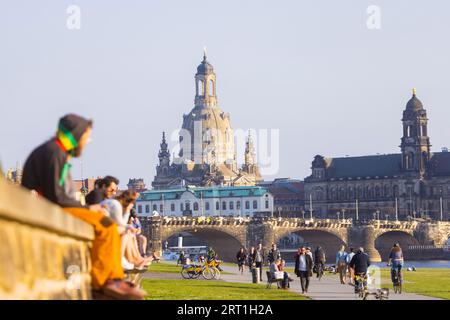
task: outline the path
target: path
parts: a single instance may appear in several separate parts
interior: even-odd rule
[[[319,282],[316,277],[311,278],[308,296],[315,300],[355,300],[354,287],[347,285],[343,285],[339,283],[338,275],[327,274]],[[222,275],[221,277],[224,281],[246,283],[251,283],[251,274],[247,268],[243,275],[237,273],[237,267],[222,266],[223,270],[234,274],[231,275]],[[441,299],[410,293],[394,294],[392,289],[389,292],[389,300],[439,300]],[[294,279],[294,281],[290,283],[290,290],[301,293],[300,280],[295,275],[291,275]],[[263,284],[267,281],[265,272],[267,269],[263,270]],[[372,295],[369,299],[375,299]],[[274,282],[273,286],[277,286]]]

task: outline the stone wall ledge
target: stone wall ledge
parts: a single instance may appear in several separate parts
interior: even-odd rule
[[[89,241],[93,240],[94,236],[94,232],[92,226],[79,219],[64,212],[61,208],[42,198],[34,196],[27,190],[21,187],[12,184],[0,177],[0,219],[10,220],[45,229],[57,233],[61,235]]]

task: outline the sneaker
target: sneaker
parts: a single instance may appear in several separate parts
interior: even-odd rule
[[[145,296],[145,292],[144,291],[132,286],[128,283],[122,280],[108,280],[102,288],[102,292],[106,295],[112,297],[116,299],[125,300],[143,300]]]

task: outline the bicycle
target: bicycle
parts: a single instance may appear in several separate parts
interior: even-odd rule
[[[394,292],[394,293],[399,294],[403,293],[402,292],[402,280],[401,265],[394,266],[394,264],[392,264],[391,271],[391,279],[393,284]]]
[[[218,279],[220,278],[220,272],[218,268],[214,266],[210,265],[211,263],[206,262],[202,265],[191,264],[183,266],[181,272],[181,276],[185,279],[198,279],[201,274],[203,278],[207,280]]]
[[[355,277],[355,293],[357,296],[357,297],[363,299],[361,300],[366,300],[368,295],[367,284],[367,274],[356,274]]]

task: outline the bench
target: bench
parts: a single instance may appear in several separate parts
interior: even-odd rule
[[[277,287],[280,288],[282,287],[282,279],[276,279],[273,274],[269,271],[266,271],[267,279],[267,284],[266,288],[268,289],[271,288],[272,284],[272,283],[276,282],[277,283]]]

